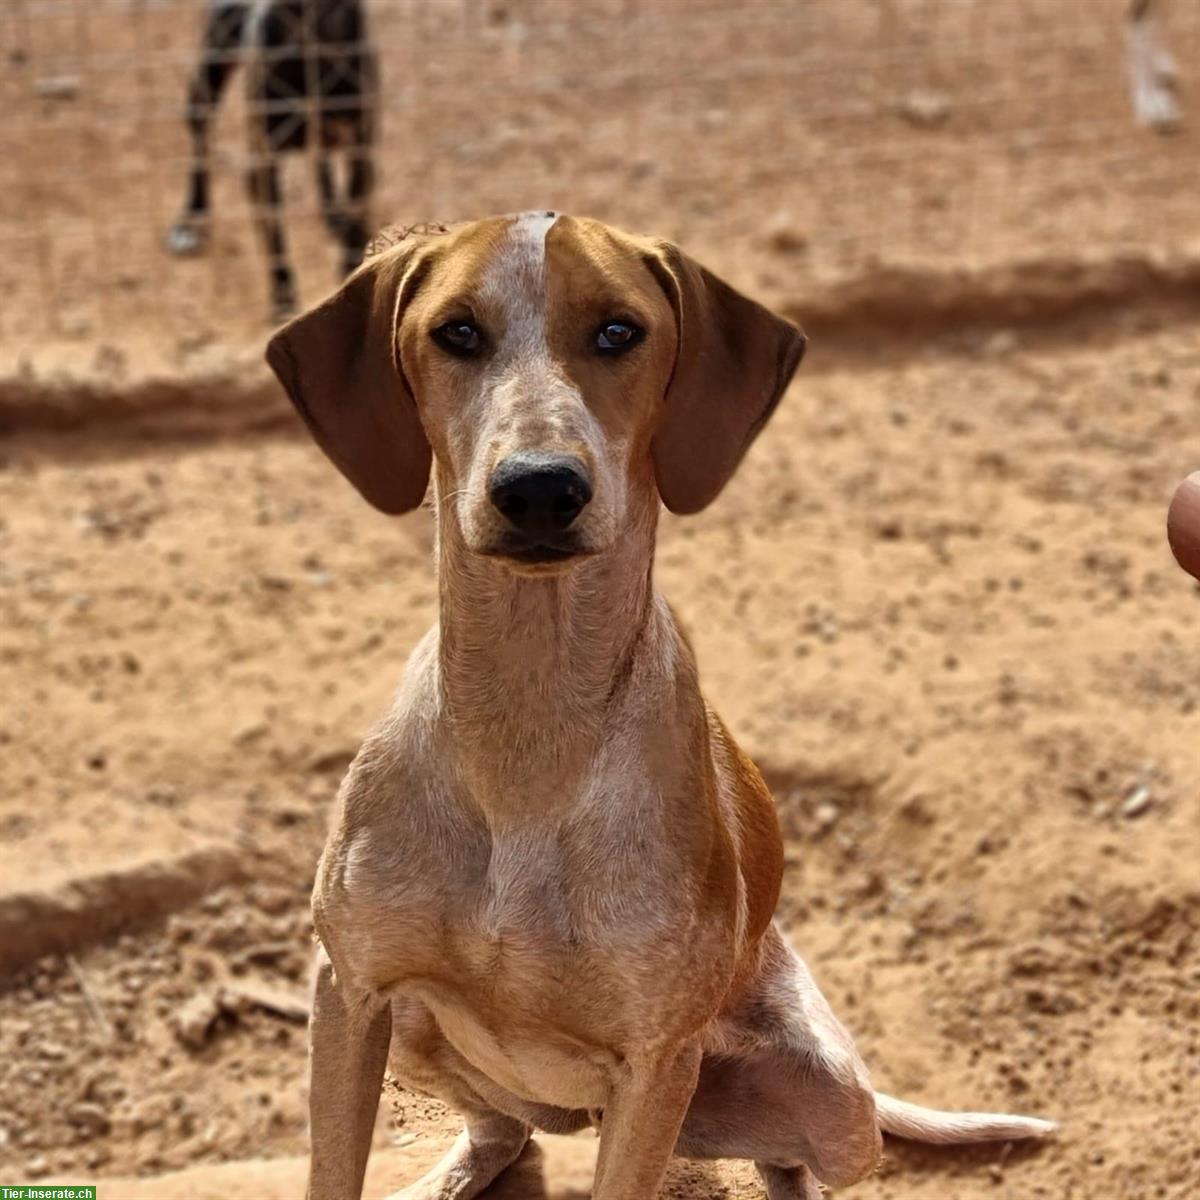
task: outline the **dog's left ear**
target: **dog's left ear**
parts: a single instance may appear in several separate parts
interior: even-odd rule
[[[265,356],[314,438],[329,458],[371,504],[390,515],[406,512],[419,506],[428,484],[432,455],[413,396],[400,368],[396,343],[397,324],[419,280],[418,253],[422,243],[418,235],[410,235],[403,242],[368,259],[327,301],[285,325],[269,342]]]
[[[712,502],[728,482],[748,448],[774,410],[803,356],[806,340],[798,327],[734,290],[669,243],[658,242],[645,259],[672,303],[679,333],[676,361],[651,447],[659,493],[669,510],[682,514],[698,512]]]

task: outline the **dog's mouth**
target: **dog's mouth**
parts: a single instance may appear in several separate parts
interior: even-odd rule
[[[563,562],[578,556],[578,550],[546,544],[535,544],[525,549],[509,552],[506,556],[517,562],[532,565]]]
[[[551,539],[534,540],[509,534],[483,551],[486,556],[504,560],[514,565],[529,567],[547,567],[560,566],[592,555],[595,551],[577,536],[565,535]]]

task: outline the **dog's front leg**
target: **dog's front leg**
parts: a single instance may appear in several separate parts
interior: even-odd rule
[[[307,1200],[356,1200],[360,1197],[387,1057],[391,1027],[390,1006],[384,998],[353,990],[346,983],[336,980],[330,960],[322,948],[318,955],[310,1028],[310,1121],[311,1155]]]
[[[603,1112],[599,1157],[592,1200],[650,1200],[657,1195],[680,1132],[681,1126],[697,1084],[702,1053],[698,1040],[655,1053],[629,1058],[623,1066],[623,1076],[613,1088]]]

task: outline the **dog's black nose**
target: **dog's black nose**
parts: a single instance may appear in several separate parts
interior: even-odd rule
[[[586,468],[580,460],[572,456],[549,454],[515,454],[504,459],[494,470],[490,485],[490,497],[493,505],[515,529],[534,538],[556,535],[568,529],[592,498],[592,491]]]

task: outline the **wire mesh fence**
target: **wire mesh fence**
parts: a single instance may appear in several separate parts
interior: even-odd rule
[[[945,264],[1021,256],[1180,246],[1196,237],[1197,145],[1187,118],[1169,138],[1134,120],[1129,0],[741,0],[258,0],[5,0],[0,15],[0,340],[9,347],[49,340],[174,339],[179,345],[263,328],[277,302],[279,263],[293,267],[300,301],[315,299],[345,271],[363,228],[541,207],[577,211],[684,240],[739,283],[802,289],[812,281],[860,271],[881,260]],[[1200,0],[1180,0],[1157,16],[1156,71],[1166,49],[1185,68],[1200,57]],[[203,214],[189,226],[198,163],[209,166]],[[202,154],[194,130],[198,111],[209,122]]]

